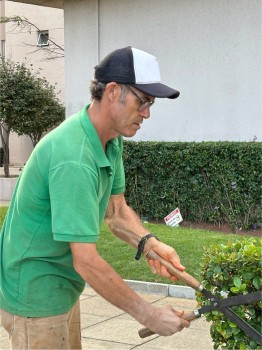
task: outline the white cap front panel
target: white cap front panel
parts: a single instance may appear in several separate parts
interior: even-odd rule
[[[159,68],[158,63],[156,59],[157,58],[152,55],[148,54],[148,53],[138,49],[132,48],[134,64],[134,68],[136,80],[136,84],[144,84],[157,83],[161,82],[161,80]]]

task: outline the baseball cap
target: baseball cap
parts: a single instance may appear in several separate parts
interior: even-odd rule
[[[159,66],[156,57],[144,51],[128,46],[126,47],[115,50],[106,56],[95,68],[95,79],[100,82],[105,83],[113,82],[130,85],[143,92],[154,97],[174,99],[179,96],[180,92],[161,83],[161,80]]]

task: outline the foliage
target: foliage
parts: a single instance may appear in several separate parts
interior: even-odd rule
[[[15,63],[11,61],[6,61],[2,60],[0,67],[0,115],[1,135],[4,152],[4,160],[5,176],[9,176],[8,160],[9,144],[9,135],[12,130],[20,135],[28,135],[31,139],[34,146],[40,139],[44,132],[57,125],[65,118],[65,109],[59,101],[55,93],[55,87],[50,85],[46,79],[38,77],[33,71],[32,66],[30,70],[24,63]]]
[[[200,143],[192,142],[135,142],[125,141],[124,154],[124,159],[126,174],[126,196],[129,203],[141,216],[145,216],[152,219],[161,220],[178,206],[185,220],[201,222],[212,222],[217,225],[228,223],[234,231],[249,228],[254,224],[258,225],[261,220],[261,185],[262,181],[261,164],[261,157],[262,143],[250,142],[204,142]]]
[[[202,269],[203,283],[206,289],[212,291],[216,296],[221,297],[220,292],[226,293],[227,297],[254,292],[261,289],[262,280],[261,279],[261,256],[262,240],[255,240],[254,237],[220,245],[214,245],[206,249],[203,258],[201,267]],[[214,344],[215,350],[222,346],[222,349],[261,349],[257,343],[249,337],[233,323],[226,318],[220,311],[214,311],[206,315],[207,321],[212,321],[211,334]],[[261,312],[262,302],[249,305],[243,305],[232,308],[237,314],[254,328],[261,332]],[[197,299],[202,304],[206,304],[206,298],[199,293]]]

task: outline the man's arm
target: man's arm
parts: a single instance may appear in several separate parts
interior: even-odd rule
[[[145,228],[135,212],[126,203],[124,193],[119,195],[111,195],[106,214],[105,220],[113,234],[128,243],[137,249],[140,239],[150,232]],[[173,264],[178,269],[182,271],[186,268],[181,265],[179,257],[173,248],[157,240],[157,239],[153,237],[146,241],[144,249],[144,254],[151,250],[155,251],[160,256]],[[157,261],[147,260],[153,273],[156,273],[165,277],[170,278],[174,281],[178,281],[176,277],[172,277],[168,272],[166,268]]]
[[[170,306],[156,307],[145,301],[129,287],[110,265],[98,254],[95,243],[70,243],[73,259],[74,268],[89,285],[99,294],[108,301],[129,314],[133,317],[140,323],[158,334],[165,336],[171,335],[189,326],[189,322],[181,318],[184,312],[175,310]]]

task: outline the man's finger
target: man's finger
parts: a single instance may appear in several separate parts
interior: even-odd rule
[[[148,260],[148,263],[151,269],[151,271],[153,274],[157,274],[157,272],[154,266],[154,261],[152,260]]]

